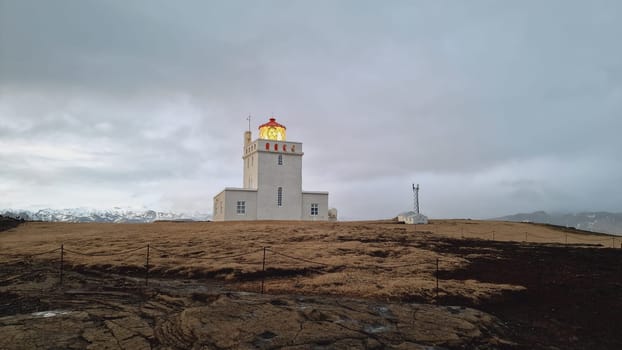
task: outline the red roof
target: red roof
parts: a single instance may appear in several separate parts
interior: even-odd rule
[[[270,118],[268,122],[259,126],[259,130],[260,129],[263,127],[280,127],[284,129],[286,129],[286,127],[285,126],[278,123],[277,123],[275,118]]]

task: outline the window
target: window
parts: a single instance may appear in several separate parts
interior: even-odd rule
[[[283,191],[282,187],[278,187],[277,192],[277,204],[279,207],[283,205],[282,204]]]
[[[236,212],[239,215],[244,215],[245,213],[245,201],[237,201]]]
[[[283,157],[280,153],[278,156],[278,165],[283,165]]]
[[[319,205],[317,203],[313,203],[312,205],[311,203],[311,216],[318,216],[319,209]]]

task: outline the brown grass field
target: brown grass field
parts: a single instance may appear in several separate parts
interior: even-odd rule
[[[388,221],[327,223],[276,222],[272,221],[248,223],[184,222],[162,222],[151,224],[96,224],[31,222],[3,233],[0,237],[0,251],[11,256],[35,254],[56,249],[64,244],[64,259],[67,267],[88,268],[114,272],[125,271],[139,274],[146,262],[146,249],[108,257],[108,253],[116,254],[150,245],[150,274],[189,277],[206,276],[235,281],[262,270],[263,247],[267,247],[267,269],[275,276],[293,277],[269,281],[265,287],[274,292],[304,292],[380,298],[401,297],[411,295],[432,300],[435,293],[435,270],[438,257],[440,270],[454,270],[466,267],[473,255],[444,253],[435,248],[444,244],[437,239],[443,237],[473,240],[493,240],[505,241],[595,246],[600,247],[620,247],[622,237],[594,234],[532,224],[519,223],[463,220],[436,220],[427,225],[401,225]],[[522,288],[522,286],[486,283],[475,280],[446,280],[442,285],[441,294],[466,296],[475,299]],[[35,258],[58,260],[60,252],[41,255]],[[240,288],[252,290],[257,286],[241,282]],[[494,256],[494,249],[483,253]],[[298,261],[279,254],[303,259]],[[106,256],[80,255],[72,252]],[[320,274],[313,273],[312,269],[321,270]]]
[[[315,223],[267,221],[263,222],[159,222],[151,224],[96,224],[28,222],[0,233],[0,263],[8,265],[25,262],[58,266],[63,244],[63,264],[66,271],[96,272],[144,278],[149,244],[149,278],[186,279],[219,281],[234,291],[259,292],[262,284],[266,294],[345,297],[401,303],[432,303],[473,307],[492,314],[505,322],[512,348],[620,348],[622,341],[614,324],[622,324],[622,237],[592,233],[538,224],[467,220],[434,220],[428,225],[404,225],[389,221]]]

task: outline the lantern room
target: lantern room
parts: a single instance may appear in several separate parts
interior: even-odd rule
[[[259,126],[259,138],[261,139],[281,141],[286,141],[286,127],[278,123],[275,118],[270,118],[269,122],[266,123]]]

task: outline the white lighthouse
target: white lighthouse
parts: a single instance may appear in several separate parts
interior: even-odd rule
[[[302,191],[302,143],[286,141],[286,127],[276,122],[276,118],[270,118],[269,122],[259,126],[259,138],[252,142],[251,130],[244,132],[243,167],[243,188],[237,188],[227,187],[214,197],[213,220],[218,221],[241,220],[328,220],[328,192],[318,191]]]

